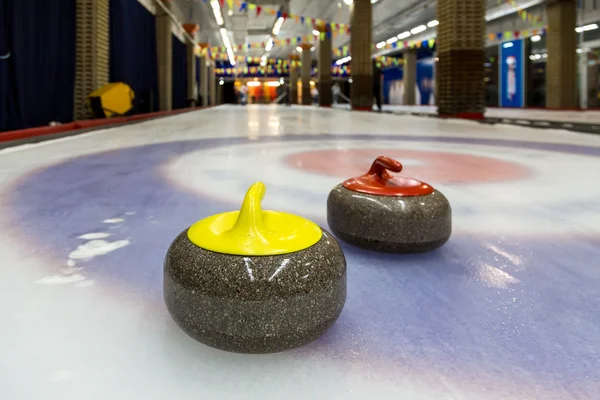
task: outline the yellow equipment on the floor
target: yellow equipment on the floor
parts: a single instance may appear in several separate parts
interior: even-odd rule
[[[97,118],[107,118],[115,116],[123,116],[133,109],[134,104],[135,94],[131,87],[125,83],[121,82],[114,83],[110,83],[95,91],[88,96],[89,106],[93,114]]]

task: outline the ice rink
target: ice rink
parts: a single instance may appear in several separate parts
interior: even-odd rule
[[[135,399],[380,399],[435,400],[540,399],[546,400],[599,399],[600,388],[600,136],[563,131],[430,118],[302,107],[224,106],[0,151],[0,228],[2,232],[0,295],[0,400]],[[300,214],[326,227],[326,199],[330,190],[344,179],[367,171],[374,157],[388,155],[404,163],[403,175],[425,180],[446,195],[453,206],[453,234],[447,245],[432,253],[406,256],[378,254],[343,245],[348,263],[348,297],[342,316],[326,335],[304,348],[272,355],[239,355],[212,349],[190,339],[172,321],[162,299],[162,267],[167,248],[181,230],[209,215],[238,208],[249,185],[260,180],[268,187],[263,207]]]

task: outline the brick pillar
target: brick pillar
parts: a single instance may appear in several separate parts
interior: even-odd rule
[[[189,107],[195,107],[197,102],[196,83],[196,62],[195,57],[196,43],[189,41],[186,37],[186,49],[187,71],[187,101]],[[186,32],[193,38],[199,29],[199,25],[195,24],[184,24],[183,26]]]
[[[317,28],[322,34],[318,46],[318,79],[319,105],[322,107],[331,107],[332,101],[332,46],[331,31],[326,24],[323,24]]]
[[[210,87],[210,105],[214,106],[217,104],[216,97],[216,84],[217,86],[216,77],[215,64],[213,64],[209,67],[210,69],[209,75]]]
[[[200,88],[201,106],[208,106],[209,90],[208,74],[207,63],[207,52],[204,50],[208,47],[208,43],[200,43],[201,50],[203,50],[200,57]]]
[[[352,59],[351,62],[351,77],[353,81],[351,88],[351,95],[352,109],[357,110],[372,110],[374,96],[373,89],[372,42],[372,6],[370,0],[355,0],[350,7],[351,21],[351,29],[350,50]]]
[[[404,80],[404,97],[403,101],[405,105],[416,105],[416,98],[415,87],[417,83],[416,62],[416,50],[410,49],[404,53],[403,82]]]
[[[109,0],[76,0],[76,59],[74,97],[74,118],[77,120],[90,118],[91,114],[88,104],[88,96],[94,91],[109,83]]]
[[[312,44],[303,43],[300,47],[302,48],[302,65],[301,70],[302,90],[301,99],[303,105],[311,105],[312,103],[311,88],[310,84],[312,71],[312,56],[311,52]]]
[[[172,21],[168,14],[163,9],[160,5],[157,4],[156,11],[156,27],[158,80],[159,102],[159,109],[162,111],[168,111],[172,110],[172,73],[172,55]],[[170,0],[155,0],[161,2],[167,9],[171,10],[171,4]]]
[[[289,76],[289,100],[290,104],[298,104],[298,72],[299,56],[295,54],[290,55]]]
[[[437,0],[438,27],[437,54],[439,58],[436,85],[436,96],[439,115],[456,117],[482,119],[485,109],[484,57],[485,17],[485,0]]]
[[[547,36],[547,50],[548,56],[546,69],[547,79],[546,104],[548,108],[578,108],[577,94],[577,54],[575,50],[577,46],[577,39],[575,30],[576,24],[576,0],[553,0],[548,2],[546,6],[548,23]]]

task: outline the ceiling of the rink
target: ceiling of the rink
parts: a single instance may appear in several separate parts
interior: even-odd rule
[[[384,41],[403,32],[436,19],[435,0],[378,0],[373,5],[373,42]],[[255,11],[240,11],[235,0],[233,9],[229,10],[227,1],[223,1],[222,15],[225,21],[224,26],[228,30],[230,39],[234,46],[247,43],[267,42],[272,32],[277,17],[267,12],[263,12],[257,17]],[[280,9],[284,12],[344,24],[349,24],[349,6],[342,0],[252,0],[248,1],[266,8]],[[222,46],[222,39],[209,0],[174,0],[178,16],[185,22],[199,23],[201,27],[200,40],[205,41],[214,46]],[[310,35],[312,30],[310,26],[300,24],[293,20],[286,20],[275,38],[282,39]],[[487,20],[495,19],[515,11],[515,7],[504,0],[487,0]],[[273,58],[286,58],[295,51],[294,46],[274,46],[267,56]],[[257,57],[265,54],[264,48],[254,48],[237,55]],[[349,35],[341,34],[334,39],[333,46],[342,46],[349,43]],[[517,4],[524,8],[534,6],[545,0],[518,0]],[[435,29],[431,29],[418,36],[433,36]]]

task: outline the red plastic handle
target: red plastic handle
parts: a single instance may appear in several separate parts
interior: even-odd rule
[[[397,173],[401,172],[404,166],[398,161],[386,156],[379,156],[373,163],[367,175],[376,175],[381,178],[386,180],[392,177],[387,171],[391,171]]]

